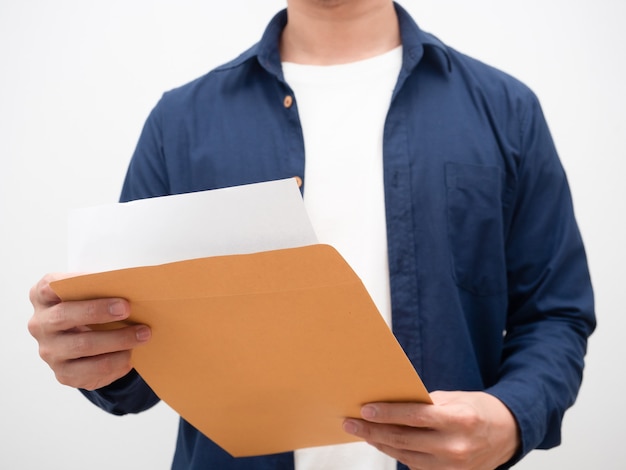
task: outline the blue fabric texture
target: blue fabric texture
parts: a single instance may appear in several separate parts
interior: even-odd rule
[[[396,5],[403,43],[403,63],[385,124],[383,157],[393,328],[399,341],[429,390],[484,390],[498,397],[515,415],[522,439],[521,450],[509,466],[534,448],[548,448],[559,444],[561,423],[565,410],[574,403],[580,385],[587,339],[595,327],[593,295],[584,249],[574,215],[567,180],[535,94],[516,79],[447,47],[431,35],[423,32],[400,6]],[[260,42],[231,62],[186,85],[164,94],[149,116],[128,169],[121,197],[122,201],[300,176],[306,192],[304,143],[298,115],[297,95],[289,108],[284,105],[285,96],[294,94],[282,76],[278,45],[287,17],[283,10],[270,22]],[[182,419],[172,469],[293,469],[292,453],[235,460]],[[115,414],[137,413],[155,404],[159,399],[135,372],[111,385],[85,395],[100,407]]]

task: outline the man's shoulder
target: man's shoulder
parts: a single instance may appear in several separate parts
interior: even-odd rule
[[[458,51],[458,50],[446,45],[451,63],[451,70],[461,78],[469,85],[485,90],[499,90],[505,92],[510,95],[523,98],[533,98],[534,94],[530,87],[521,80],[500,68],[489,64],[477,58]]]

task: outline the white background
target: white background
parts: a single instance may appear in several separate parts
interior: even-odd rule
[[[31,311],[27,291],[45,272],[65,269],[66,213],[71,208],[116,201],[127,164],[146,116],[163,91],[189,81],[240,52],[258,39],[267,21],[285,2],[277,0],[243,0],[226,2],[145,0],[78,1],[0,0],[0,312],[3,321],[0,336],[0,469],[169,469],[178,421],[164,403],[139,416],[113,417],[92,406],[74,390],[57,384],[50,369],[39,359],[35,342],[25,330]],[[584,382],[577,404],[565,417],[562,446],[549,452],[534,451],[517,469],[625,469],[623,446],[626,342],[623,338],[624,327],[625,205],[624,175],[626,152],[625,32],[626,4],[623,0],[422,0],[403,3],[423,29],[430,31],[452,46],[515,75],[533,88],[540,98],[571,183],[579,223],[586,243],[596,292],[599,328],[591,340]]]

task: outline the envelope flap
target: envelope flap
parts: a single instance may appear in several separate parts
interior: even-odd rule
[[[302,247],[268,251],[259,253],[201,258],[153,266],[138,267],[79,276],[52,282],[51,287],[64,301],[96,298],[121,297],[130,301],[202,298],[297,290],[360,281],[352,269],[336,250],[329,245],[318,244]]]

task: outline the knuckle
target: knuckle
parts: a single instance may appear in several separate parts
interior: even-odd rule
[[[421,428],[425,427],[429,424],[424,414],[415,409],[409,411],[407,417],[408,422],[411,423],[412,426]]]
[[[52,331],[56,331],[64,326],[67,313],[66,304],[60,303],[52,307],[47,310],[47,314],[45,316],[45,322],[47,327]]]
[[[34,338],[38,338],[40,335],[41,327],[38,318],[33,315],[28,321],[27,324],[27,328],[29,332]]]
[[[40,344],[38,352],[39,352],[39,355],[43,361],[52,366],[55,362],[55,356],[52,351],[52,349],[43,344]]]
[[[99,307],[99,303],[95,300],[86,300],[84,306],[83,316],[85,324],[96,323],[98,322],[99,312],[100,311]]]
[[[74,367],[73,368],[74,363],[70,362],[64,362],[56,365],[53,369],[56,379],[60,384],[68,386],[76,386],[75,380]]]
[[[54,342],[48,341],[41,341],[39,344],[38,351],[40,358],[46,363],[54,370],[62,366],[63,360],[62,356],[60,352]]]
[[[55,374],[56,379],[60,384],[77,388],[88,390],[95,390],[109,384],[118,378],[126,374],[131,370],[130,361],[130,356],[123,353],[111,353],[85,359],[81,359],[64,362],[53,369]]]
[[[389,437],[389,445],[397,449],[408,449],[410,446],[409,438],[404,430],[397,428],[392,428]]]
[[[93,371],[96,377],[108,376],[114,372],[116,365],[115,354],[107,354],[101,356],[96,359],[93,365]]]
[[[31,303],[34,307],[36,306],[39,288],[39,283],[37,283],[30,288],[29,293],[29,299]]]
[[[455,463],[462,463],[468,461],[472,453],[472,448],[468,440],[462,439],[458,439],[451,443],[448,449],[448,453],[451,461]]]
[[[29,292],[29,299],[31,303],[35,308],[39,305],[51,302],[57,302],[60,300],[49,284],[56,278],[51,274],[47,274],[34,285],[31,288]]]
[[[59,371],[55,371],[55,375],[56,379],[60,384],[68,386],[74,386],[73,378],[72,376]]]
[[[49,285],[49,277],[50,276],[46,275],[35,284],[31,288],[29,292],[29,299],[34,306],[40,302],[40,298],[42,297],[42,293],[47,285]]]
[[[456,419],[460,426],[464,428],[469,430],[476,429],[480,423],[480,419],[478,415],[472,407],[462,407],[457,412]]]
[[[110,383],[114,380],[124,375],[131,370],[130,359],[130,355],[125,352],[119,352],[121,353],[109,354],[98,357],[93,367],[94,375],[94,380],[89,384],[89,389],[93,390],[104,386]]]
[[[92,355],[91,353],[94,347],[94,341],[92,337],[89,333],[71,334],[70,350],[73,357],[79,358]]]

